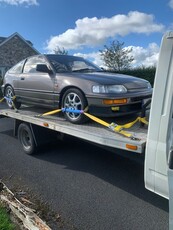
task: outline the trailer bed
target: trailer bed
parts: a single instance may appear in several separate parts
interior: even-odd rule
[[[141,127],[140,123],[136,124],[127,131],[137,138],[141,140],[133,140],[130,138],[125,137],[120,134],[110,130],[110,129],[103,126],[94,122],[95,121],[90,121],[86,124],[78,125],[72,124],[64,119],[62,113],[58,114],[49,116],[41,117],[36,117],[37,115],[42,114],[49,111],[42,108],[37,108],[33,106],[25,106],[16,112],[15,110],[8,109],[4,103],[0,103],[0,117],[8,117],[40,126],[62,133],[66,134],[97,144],[107,147],[115,148],[120,149],[127,150],[139,153],[143,153],[145,148],[146,141],[147,135],[147,126]],[[118,124],[124,124],[129,122],[135,120],[136,116],[128,116],[128,117],[105,119],[102,119],[109,123],[114,122]],[[126,146],[132,146],[132,149],[130,149]],[[137,148],[133,148],[134,145]]]

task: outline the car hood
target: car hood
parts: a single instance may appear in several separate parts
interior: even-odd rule
[[[104,72],[95,72],[93,73],[73,73],[72,75],[78,78],[88,80],[97,84],[106,85],[110,85],[114,84],[123,85],[129,90],[136,89],[148,88],[148,81],[135,77],[128,75],[120,74],[116,74]]]

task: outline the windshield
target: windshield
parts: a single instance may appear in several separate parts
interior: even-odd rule
[[[48,59],[53,67],[56,73],[69,72],[97,72],[102,70],[97,66],[91,62],[80,57],[64,55],[46,55]]]

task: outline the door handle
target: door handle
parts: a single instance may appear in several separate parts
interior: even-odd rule
[[[25,80],[25,78],[23,77],[21,77],[21,80]]]

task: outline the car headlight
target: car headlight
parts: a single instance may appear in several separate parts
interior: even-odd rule
[[[92,87],[93,94],[94,93],[126,93],[127,91],[127,89],[122,85],[96,85]]]

